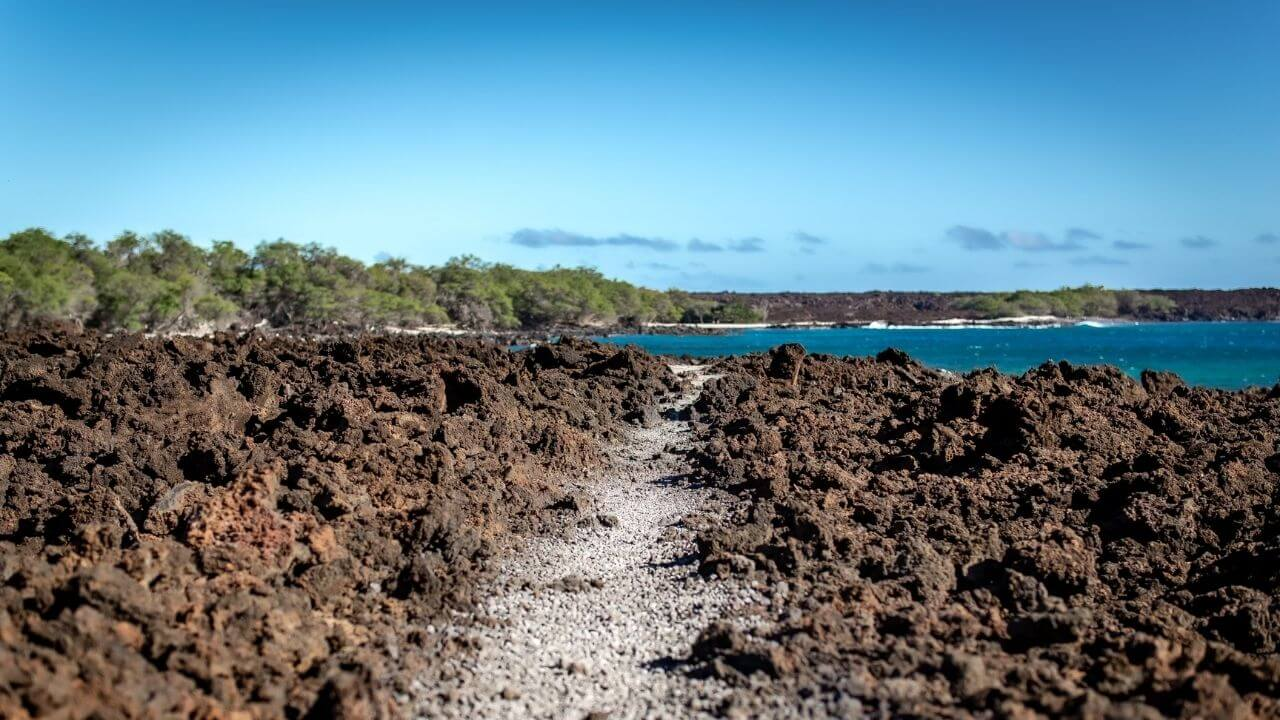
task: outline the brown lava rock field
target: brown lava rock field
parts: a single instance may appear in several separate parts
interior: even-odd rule
[[[52,329],[0,337],[0,717],[342,716],[373,717],[397,714],[393,699],[428,657],[451,650],[431,634],[430,621],[470,601],[470,594],[511,532],[568,523],[576,502],[562,493],[559,482],[597,461],[601,442],[617,433],[622,415],[650,406],[677,385],[666,365],[638,351],[574,342],[517,355],[481,341],[364,337],[321,342],[250,335],[160,340],[131,335],[109,336]]]
[[[695,653],[706,669],[729,677],[765,674],[799,698],[831,693],[859,698],[864,709],[894,716],[1280,717],[1280,496],[1280,388],[1228,392],[1187,387],[1172,375],[1149,373],[1139,383],[1113,368],[1046,364],[1017,378],[985,370],[961,376],[932,371],[891,349],[874,358],[805,357],[797,345],[767,355],[722,361],[691,414],[705,448],[693,458],[704,480],[737,491],[752,502],[742,522],[705,533],[701,543],[703,572],[747,575],[780,588],[769,626],[750,637],[716,626],[705,632]]]
[[[317,340],[251,335],[159,339],[52,328],[0,336],[0,717],[384,717],[402,714],[410,683],[442,655],[469,651],[435,629],[452,611],[473,606],[482,583],[521,536],[594,521],[567,482],[599,464],[628,419],[654,423],[653,407],[680,386],[665,362],[642,352],[574,340],[517,353],[480,341],[377,336]],[[930,370],[892,349],[873,359],[811,356],[786,345],[770,354],[721,361],[689,416],[698,442],[688,460],[692,478],[739,494],[743,510],[728,521],[698,525],[700,572],[738,576],[766,589],[773,600],[751,634],[718,623],[705,630],[683,671],[718,674],[752,693],[843,700],[815,707],[856,707],[880,716],[1280,717],[1280,388],[1228,392],[1188,387],[1169,374],[1148,374],[1138,383],[1113,368],[1047,364],[1016,378],[986,370],[961,376]]]

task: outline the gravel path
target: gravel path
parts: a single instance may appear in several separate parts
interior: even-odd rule
[[[680,482],[682,458],[663,450],[691,442],[687,423],[665,419],[653,427],[632,429],[624,442],[609,450],[610,462],[584,490],[594,499],[593,513],[604,520],[557,537],[534,538],[503,567],[477,615],[449,630],[479,649],[464,658],[446,660],[445,683],[418,690],[429,697],[419,709],[423,717],[512,718],[621,718],[686,717],[710,714],[723,705],[731,690],[716,679],[693,679],[672,667],[672,659],[685,657],[698,633],[711,622],[761,602],[760,594],[740,583],[704,579],[695,573],[692,534],[680,521],[691,514],[725,512],[727,497]],[[673,366],[674,371],[691,376],[695,389],[676,404],[677,408],[691,403],[706,376],[695,366]]]

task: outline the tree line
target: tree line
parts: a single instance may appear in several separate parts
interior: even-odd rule
[[[760,320],[759,312],[741,303],[704,301],[679,290],[658,291],[607,278],[594,269],[580,267],[530,271],[463,255],[438,266],[420,266],[395,258],[367,264],[316,244],[298,244],[281,240],[259,243],[251,254],[224,240],[203,248],[181,234],[168,230],[148,235],[124,232],[102,245],[79,233],[60,238],[36,227],[12,234],[0,242],[0,327],[10,328],[41,319],[63,319],[106,330],[180,331],[267,323],[274,326],[408,327],[451,323],[474,329],[536,328],[557,325],[610,325],[649,322],[750,322]]]
[[[1149,317],[1167,315],[1177,308],[1176,303],[1168,296],[1129,290],[1112,290],[1096,285],[1085,285],[1078,287],[1066,287],[1050,291],[1019,290],[1007,293],[985,293],[961,296],[952,303],[954,307],[975,312],[987,318],[1033,315],[1064,317],[1100,317],[1111,318],[1125,316]]]
[[[716,300],[677,290],[658,291],[607,278],[594,269],[579,267],[531,271],[462,255],[438,266],[420,266],[395,258],[367,264],[316,244],[298,244],[280,240],[260,243],[249,253],[227,240],[201,247],[182,234],[167,230],[146,236],[127,231],[102,244],[78,233],[60,237],[34,227],[0,239],[0,328],[10,328],[41,319],[68,320],[99,329],[171,332],[267,324],[276,327],[342,327],[348,329],[454,324],[471,329],[530,329],[554,326],[631,325],[647,322],[729,323],[760,322],[768,308],[733,299]],[[1062,317],[1166,316],[1177,307],[1173,300],[1163,295],[1086,285],[1058,290],[963,294],[951,300],[949,306],[978,316],[1051,315]]]

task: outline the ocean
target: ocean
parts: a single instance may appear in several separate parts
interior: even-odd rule
[[[1259,385],[1270,386],[1280,382],[1280,322],[1183,322],[1100,325],[1094,323],[1037,328],[923,327],[854,328],[779,328],[740,330],[721,335],[615,335],[596,339],[606,342],[638,345],[653,353],[710,357],[760,352],[783,343],[798,342],[810,352],[847,356],[873,355],[888,347],[900,348],[928,366],[960,372],[992,366],[1009,373],[1021,373],[1048,360],[1065,360],[1079,364],[1111,364],[1136,377],[1144,368],[1177,372],[1188,383],[1228,389]]]

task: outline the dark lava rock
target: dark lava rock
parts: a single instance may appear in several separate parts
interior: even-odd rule
[[[436,656],[405,650],[395,638],[428,637],[427,624],[470,603],[505,532],[563,527],[565,518],[550,508],[566,497],[560,479],[600,460],[600,444],[622,435],[622,415],[654,404],[680,386],[663,360],[578,339],[521,353],[477,340],[360,336],[321,341],[261,335],[157,339],[127,334],[108,336],[65,328],[0,334],[0,717],[392,717],[397,678],[422,676]],[[571,510],[585,501],[568,497]]]
[[[775,379],[782,380],[791,385],[796,385],[806,352],[802,345],[794,343],[780,345],[769,352],[770,361],[768,376]]]
[[[1143,370],[1141,374],[1141,383],[1144,389],[1149,393],[1156,396],[1164,396],[1175,392],[1186,394],[1188,388],[1185,382],[1175,373],[1161,371]]]
[[[959,377],[928,369],[896,349],[868,358],[806,357],[802,383],[790,387],[778,366],[791,350],[723,360],[697,403],[695,478],[738,494],[745,507],[732,521],[700,526],[697,541],[703,574],[736,576],[791,587],[790,606],[772,610],[766,630],[743,632],[715,624],[697,642],[691,659],[700,669],[756,686],[746,675],[781,678],[771,692],[824,693],[853,698],[887,716],[1280,717],[1280,543],[1280,396],[1263,388],[1232,392],[1192,387],[1169,373],[1144,373],[1140,384],[1114,368],[1047,363],[1015,378],[986,369]]]
[[[651,406],[646,407],[635,410],[625,415],[623,419],[631,424],[647,428],[655,427],[662,422],[662,417],[655,407]]]

